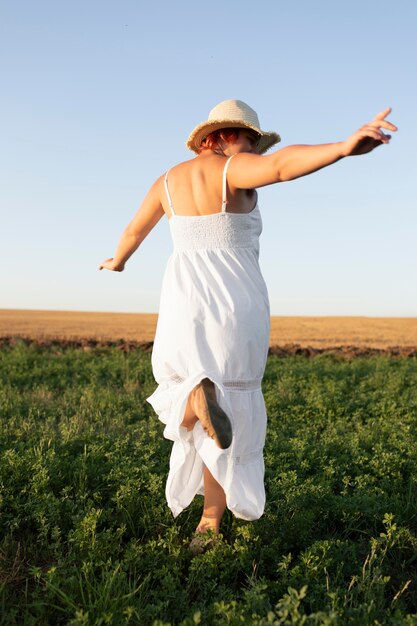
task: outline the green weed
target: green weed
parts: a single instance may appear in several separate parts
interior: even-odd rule
[[[267,504],[263,518],[248,524],[226,514],[220,539],[212,550],[192,560],[187,546],[200,514],[201,498],[197,498],[181,516],[174,521],[166,505],[164,490],[171,444],[162,437],[163,427],[145,401],[155,388],[148,355],[139,351],[123,352],[116,347],[90,349],[16,345],[0,350],[0,624],[5,626],[86,625],[201,626],[331,625],[340,626],[417,625],[416,561],[417,556],[417,358],[370,357],[347,361],[335,356],[269,358],[263,386],[269,419],[265,451]]]

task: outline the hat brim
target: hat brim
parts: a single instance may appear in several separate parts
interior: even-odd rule
[[[281,140],[280,136],[276,133],[263,131],[255,126],[240,120],[211,120],[199,124],[190,134],[186,143],[187,147],[194,152],[198,154],[199,153],[202,141],[211,133],[222,128],[246,128],[254,131],[260,135],[257,146],[259,154],[262,154]]]

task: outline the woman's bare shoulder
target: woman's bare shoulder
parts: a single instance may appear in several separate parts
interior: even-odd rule
[[[171,167],[168,171],[175,173],[196,171],[210,171],[222,168],[227,159],[225,156],[212,153],[213,154],[201,155],[179,163]]]

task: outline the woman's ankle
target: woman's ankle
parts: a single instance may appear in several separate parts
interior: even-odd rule
[[[210,530],[214,531],[216,535],[219,534],[220,523],[220,519],[217,517],[207,516],[203,515],[196,529],[196,533],[202,533],[206,532]]]

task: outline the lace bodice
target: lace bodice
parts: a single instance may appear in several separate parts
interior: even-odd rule
[[[168,185],[168,178],[169,170],[166,174],[164,182],[167,197],[171,212],[171,217],[169,221],[174,245],[174,251],[209,249],[222,249],[251,248],[259,255],[259,237],[262,231],[262,221],[258,205],[249,213],[227,213],[227,172],[229,164],[234,155],[227,160],[223,171],[222,184],[222,203],[220,212],[207,215],[195,215],[187,216],[177,215],[174,208]]]
[[[170,218],[169,222],[174,245],[174,251],[208,249],[218,249],[253,248],[258,255],[259,251],[259,237],[262,231],[262,222],[258,205],[249,213],[240,214],[225,212],[200,216],[182,216],[174,215]]]

